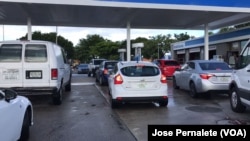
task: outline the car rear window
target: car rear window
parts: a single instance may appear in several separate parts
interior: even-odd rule
[[[28,44],[30,45],[26,45],[25,50],[25,61],[28,62],[46,62],[47,60],[47,53],[46,46],[44,45],[34,45]]]
[[[200,66],[202,70],[232,70],[232,68],[230,68],[228,64],[223,62],[217,62],[219,63],[215,62],[216,63],[212,62],[214,63],[199,63]]]
[[[156,76],[160,74],[159,68],[151,66],[127,66],[129,67],[125,67],[121,69],[122,74],[126,76],[134,77],[143,76]]]
[[[113,69],[114,67],[117,63],[118,62],[106,62],[105,64],[105,68],[109,69]]]
[[[94,60],[94,65],[99,65],[105,60]]]
[[[3,44],[0,48],[0,62],[20,62],[22,57],[22,45],[20,44]]]
[[[179,63],[176,61],[166,61],[164,62],[165,66],[179,66]]]
[[[82,68],[86,67],[84,68],[88,67],[88,64],[80,64],[79,67],[84,67]]]

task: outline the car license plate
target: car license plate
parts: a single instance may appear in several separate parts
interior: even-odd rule
[[[228,82],[229,80],[229,78],[227,77],[220,77],[220,81],[223,82]]]
[[[4,71],[3,71],[2,75],[3,73],[3,79],[6,80],[18,80],[19,78],[19,70],[17,69],[8,69]]]
[[[29,79],[41,79],[42,77],[42,71],[27,71],[26,74],[26,78]]]

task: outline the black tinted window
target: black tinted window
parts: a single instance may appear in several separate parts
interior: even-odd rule
[[[166,61],[163,63],[167,66],[178,66],[180,64],[176,61]]]
[[[202,70],[232,70],[228,65],[228,64],[221,62],[216,63],[218,62],[212,62],[214,63],[199,63],[200,66]]]
[[[105,68],[109,69],[113,69],[116,63],[117,65],[117,62],[116,62],[106,62],[105,64]]]
[[[99,65],[105,60],[94,60],[94,65]]]
[[[131,77],[136,76],[134,77],[139,76],[155,76],[159,75],[160,72],[158,68],[150,66],[127,66],[129,67],[125,67],[121,69],[122,74],[126,76],[133,76]]]

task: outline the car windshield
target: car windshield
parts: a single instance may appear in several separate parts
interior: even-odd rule
[[[167,66],[179,66],[179,63],[176,61],[166,61],[163,63]]]
[[[202,70],[231,70],[233,69],[229,67],[226,63],[222,62],[207,62],[205,63],[199,63],[200,66]]]
[[[160,74],[160,72],[158,68],[157,67],[149,66],[127,66],[129,67],[125,67],[121,69],[122,74],[126,76],[136,77],[141,76],[156,76]]]

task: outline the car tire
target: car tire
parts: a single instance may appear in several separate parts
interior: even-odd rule
[[[112,99],[112,96],[110,96],[111,98],[111,108],[114,109],[118,108],[118,102],[116,100]]]
[[[165,101],[159,101],[159,105],[160,107],[164,107],[168,105],[168,100],[163,100]]]
[[[71,77],[68,83],[65,87],[65,91],[71,91]]]
[[[92,76],[91,75],[91,72],[88,72],[88,77]]]
[[[173,77],[173,88],[175,89],[179,89],[179,86],[177,86],[175,77]]]
[[[246,106],[242,105],[238,92],[238,88],[237,87],[233,87],[232,89],[231,87],[230,94],[230,103],[232,111],[239,113],[243,113],[246,109]]]
[[[96,74],[95,81],[96,83],[99,82],[98,77],[97,79],[97,75]]]
[[[100,85],[102,85],[103,87],[104,84],[102,76],[100,76],[100,80],[99,81]]]
[[[57,105],[61,105],[62,101],[62,97],[63,91],[61,87],[58,91],[59,92],[55,92],[57,93],[53,95],[53,104]]]
[[[196,98],[198,97],[198,93],[197,93],[195,84],[192,82],[190,84],[190,92],[189,92],[191,97]]]
[[[30,127],[30,114],[28,110],[26,110],[24,117],[22,126],[20,139],[17,141],[27,141],[29,137]]]

